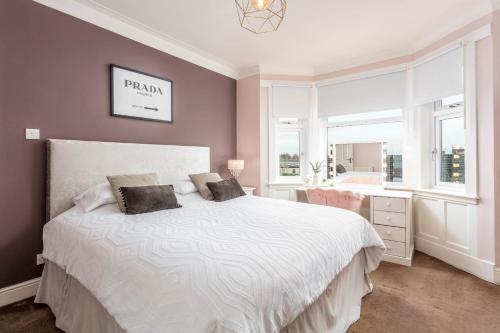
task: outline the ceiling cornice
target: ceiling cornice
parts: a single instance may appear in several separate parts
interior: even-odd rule
[[[330,73],[340,71],[347,69],[380,62],[387,61],[392,59],[404,57],[409,55],[413,53],[411,49],[406,48],[404,49],[396,49],[372,54],[360,57],[354,57],[348,61],[331,65],[323,66],[315,68],[314,76],[321,76]]]
[[[119,13],[90,0],[33,0],[33,1],[72,16],[153,48],[226,76],[236,79],[244,78],[256,74],[271,75],[288,75],[293,76],[297,75],[319,77],[347,69],[400,57],[409,56],[422,49],[438,41],[442,38],[489,14],[493,11],[500,9],[500,0],[491,0],[491,8],[481,8],[441,29],[424,39],[416,41],[406,49],[393,50],[351,59],[348,62],[322,66],[315,68],[289,69],[266,65],[257,65],[245,68],[239,68],[190,45],[158,31]]]
[[[356,68],[373,65],[377,63],[390,62],[394,60],[405,62],[412,58],[421,51],[447,37],[463,28],[468,28],[471,32],[483,27],[488,26],[491,22],[491,8],[485,11],[484,9],[471,14],[459,21],[454,22],[454,24],[445,27],[426,39],[417,41],[411,46],[405,49],[395,49],[391,51],[382,52],[361,57],[353,58],[346,62],[327,66],[322,66],[315,69],[314,74],[314,80],[321,80],[326,77],[333,76],[344,71]],[[266,75],[271,76],[278,73],[274,73],[270,68],[266,68]],[[293,73],[291,74],[300,75],[305,74],[300,72]],[[462,33],[467,34],[466,30]]]
[[[475,23],[477,21],[487,21],[492,9],[488,7],[489,8],[480,8],[476,11],[469,12],[466,16],[460,18],[454,21],[429,35],[425,38],[423,38],[414,42],[411,47],[413,52],[417,52],[429,46],[443,38],[467,26],[467,25]],[[489,23],[488,21],[483,24]]]
[[[233,66],[213,57],[198,49],[155,30],[131,19],[110,10],[105,7],[87,3],[83,3],[73,0],[33,0],[33,1],[77,18],[143,44],[197,65],[218,73],[235,79],[239,78],[238,70]]]

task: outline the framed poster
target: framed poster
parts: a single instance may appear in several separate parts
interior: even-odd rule
[[[167,79],[112,64],[110,65],[111,74],[111,116],[117,116],[172,123],[173,121],[173,82]]]

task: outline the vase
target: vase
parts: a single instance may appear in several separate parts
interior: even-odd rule
[[[318,174],[314,174],[313,179],[313,184],[314,186],[318,186],[319,184],[319,176]]]

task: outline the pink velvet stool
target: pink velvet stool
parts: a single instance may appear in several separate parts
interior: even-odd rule
[[[361,206],[363,201],[365,197],[362,195],[354,193],[350,191],[339,191],[332,189],[322,190],[324,189],[308,189],[307,194],[308,202],[314,204],[325,205],[349,210],[360,214]]]

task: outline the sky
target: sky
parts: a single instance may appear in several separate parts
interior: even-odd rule
[[[299,132],[285,131],[284,132],[280,132],[279,137],[279,151],[280,155],[286,153],[290,154],[291,155],[295,154],[299,154],[300,150],[299,146],[300,148]]]

